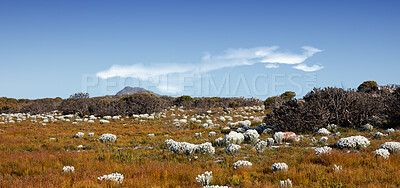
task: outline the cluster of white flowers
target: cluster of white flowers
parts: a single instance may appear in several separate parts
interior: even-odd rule
[[[367,147],[370,145],[370,141],[366,138],[362,136],[349,136],[351,137],[341,138],[337,143],[338,148],[342,149],[344,148],[355,149],[359,149],[363,147]]]
[[[215,149],[210,142],[208,142],[198,145],[185,142],[177,142],[171,139],[167,140],[166,139],[165,143],[169,150],[179,154],[184,153],[189,156],[195,153],[207,154],[211,155],[215,153]]]
[[[224,186],[214,185],[205,185],[207,186],[203,186],[203,188],[230,188],[228,186]]]
[[[394,153],[400,153],[400,142],[387,142],[383,144],[379,147],[382,149],[387,149],[389,152]]]
[[[104,143],[105,142],[115,142],[117,139],[116,135],[112,134],[105,133],[107,134],[102,134],[99,139],[100,141]]]
[[[62,170],[64,172],[74,172],[74,167],[72,166],[64,166]]]
[[[363,129],[367,131],[372,131],[374,128],[371,124],[367,123],[368,124],[363,125]]]
[[[323,147],[321,147],[315,148],[315,154],[318,156],[322,154],[330,154],[330,153],[332,149],[331,147],[325,146]]]
[[[121,174],[117,172],[115,173],[114,173],[106,175],[101,176],[97,178],[100,181],[114,181],[115,183],[120,184],[122,183],[124,178],[123,174]]]
[[[225,136],[224,141],[225,139],[225,143],[226,145],[233,144],[239,144],[243,143],[244,139],[244,135],[240,133],[234,132],[236,131],[232,131],[227,135]]]
[[[255,150],[256,149],[258,153],[262,153],[264,150],[265,152],[265,150],[268,146],[268,142],[266,141],[262,141],[258,142],[255,146]]]
[[[319,141],[321,144],[325,144],[327,142],[328,138],[329,137],[321,137]]]
[[[334,164],[333,170],[339,173],[342,172],[342,167],[343,166],[339,165]]]
[[[394,133],[396,131],[392,128],[390,128],[386,130],[386,134],[389,134],[387,135]]]
[[[275,140],[272,138],[267,138],[265,141],[267,142],[269,146],[272,146],[274,144]]]
[[[255,145],[255,149],[256,149],[258,153],[261,153],[267,149],[267,147],[272,146],[274,143],[274,139],[272,138],[268,138],[264,141],[260,141]]]
[[[195,137],[201,137],[202,133],[195,133]]]
[[[238,121],[238,124],[241,126],[251,126],[251,121],[247,120],[243,121]]]
[[[330,135],[328,134],[332,133],[325,128],[320,128],[317,132],[317,134]]]
[[[83,138],[84,137],[84,133],[82,132],[78,132],[75,137],[78,138]]]
[[[85,146],[82,145],[78,145],[77,148],[79,150],[85,149]]]
[[[244,134],[244,138],[246,142],[251,143],[256,143],[258,140],[259,135],[257,131],[255,130],[247,130]]]
[[[210,154],[210,155],[215,153],[215,149],[210,142],[208,142],[198,145],[199,151],[202,154]]]
[[[213,137],[216,136],[216,132],[212,131],[213,132],[209,132],[209,137]]]
[[[207,186],[207,185],[211,184],[212,178],[212,171],[208,172],[207,170],[204,174],[199,175],[196,177],[196,181],[197,181],[199,185],[203,186]]]
[[[288,170],[288,165],[285,163],[274,163],[271,168],[272,171],[284,171]]]
[[[89,135],[87,136],[94,136],[94,133],[92,132],[87,134]]]
[[[283,140],[284,136],[284,133],[282,132],[276,132],[273,136],[274,139],[276,143],[280,144]]]
[[[384,135],[384,134],[380,132],[377,132],[373,134],[373,137],[376,138],[380,138],[386,135]]]
[[[100,124],[106,124],[110,123],[110,121],[101,119],[100,121],[99,119]]]
[[[238,151],[242,148],[240,147],[242,146],[234,144],[231,144],[227,147],[226,152],[226,153],[230,154],[234,154],[238,152],[240,152]]]
[[[374,153],[376,156],[379,156],[385,159],[388,159],[390,154],[388,150],[386,149],[378,148],[380,149],[375,150]]]
[[[333,124],[328,124],[327,129],[332,131],[336,131],[337,129],[337,125]]]
[[[240,167],[251,167],[252,165],[252,163],[248,161],[240,160],[234,163],[233,164],[234,169],[236,169]]]
[[[288,187],[292,187],[292,183],[290,179],[286,179],[288,180],[284,180],[280,181],[280,187],[284,187],[287,188]]]
[[[169,148],[173,143],[175,143],[175,141],[171,139],[169,139],[165,141],[165,144],[169,150]]]
[[[216,139],[215,138],[215,142],[217,146],[222,146],[226,143],[225,142],[224,138],[220,137]]]

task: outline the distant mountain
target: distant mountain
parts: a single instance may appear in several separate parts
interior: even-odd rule
[[[126,95],[138,93],[149,93],[153,94],[157,96],[159,96],[159,95],[153,92],[140,87],[132,87],[128,86],[124,88],[123,89],[116,93],[116,95]]]

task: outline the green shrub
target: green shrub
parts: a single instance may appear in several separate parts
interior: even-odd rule
[[[364,81],[363,83],[359,85],[358,90],[361,90],[365,88],[372,88],[378,86],[378,85],[376,81]]]

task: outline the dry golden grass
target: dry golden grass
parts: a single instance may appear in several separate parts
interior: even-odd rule
[[[25,121],[21,123],[0,125],[0,187],[198,187],[195,177],[207,171],[213,171],[213,185],[227,185],[231,187],[274,187],[279,186],[279,180],[291,179],[295,187],[400,187],[400,160],[399,155],[391,154],[388,160],[377,158],[373,155],[373,151],[386,141],[399,141],[400,136],[398,132],[378,140],[371,139],[372,133],[359,132],[353,130],[341,129],[342,137],[354,135],[363,135],[369,138],[371,145],[358,151],[340,150],[334,148],[331,155],[316,156],[308,141],[301,141],[289,147],[270,148],[262,153],[257,153],[252,145],[244,144],[238,155],[227,155],[224,148],[216,147],[216,153],[212,156],[195,155],[191,157],[175,154],[167,150],[164,144],[165,139],[171,139],[193,143],[213,142],[217,137],[224,136],[219,128],[205,129],[198,125],[192,124],[178,128],[172,125],[172,120],[178,116],[152,120],[142,122],[132,119],[113,121],[109,124],[101,125],[97,122],[92,124],[81,122],[76,125],[66,122],[49,123],[45,126]],[[121,185],[97,181],[97,177],[119,171],[125,178]],[[102,133],[112,133],[118,136],[116,143],[102,143],[97,140]],[[285,172],[272,172],[271,167],[274,162],[284,162],[289,165],[289,170]],[[241,168],[234,170],[232,164],[238,160],[247,160],[253,163],[252,168]],[[75,166],[75,173],[62,173],[63,166]],[[343,170],[340,174],[332,170],[334,164],[343,165]],[[330,137],[327,144],[333,146],[339,138]],[[73,138],[77,132],[85,132],[84,138]],[[209,131],[217,131],[217,136],[211,138],[207,136]],[[77,151],[77,145],[84,145],[87,150]],[[194,137],[195,132],[202,132],[203,136],[199,138]],[[95,132],[95,137],[87,137],[88,132]],[[263,134],[260,139],[265,139],[272,136]],[[155,137],[146,137],[150,133],[154,133]]]

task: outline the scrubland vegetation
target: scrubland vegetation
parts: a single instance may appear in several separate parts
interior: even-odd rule
[[[194,98],[183,96],[179,98],[157,97],[147,94],[139,94],[120,97],[89,98],[83,94],[72,96],[68,99],[48,99],[51,107],[42,107],[48,112],[15,113],[24,109],[40,109],[35,102],[4,99],[8,106],[0,117],[0,187],[197,187],[214,185],[235,187],[400,187],[400,181],[400,133],[398,129],[400,100],[399,89],[394,87],[378,90],[366,87],[359,91],[334,88],[317,89],[311,92],[302,99],[294,99],[293,93],[288,93],[262,101],[254,99]],[[107,110],[93,108],[98,105],[102,106]],[[234,145],[239,145],[240,149],[233,151]]]

